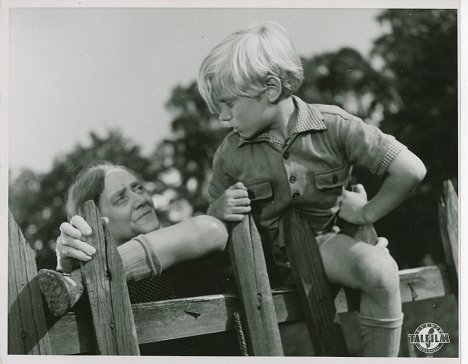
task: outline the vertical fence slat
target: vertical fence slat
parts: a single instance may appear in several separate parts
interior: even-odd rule
[[[8,263],[9,267],[8,276],[8,354],[51,354],[51,348],[43,306],[37,278],[36,277],[37,272],[35,260],[35,252],[26,240],[11,214],[9,212],[9,228]]]
[[[302,218],[296,210],[292,209],[286,213],[283,222],[283,226],[285,234],[285,246],[297,287],[299,297],[314,348],[318,356],[347,356],[347,350],[343,334],[339,326],[334,323],[336,314],[335,307],[329,282],[325,274],[319,250],[313,233],[306,219]]]
[[[444,251],[446,264],[447,264],[451,287],[458,296],[458,276],[459,272],[458,251],[458,198],[452,183],[449,179],[443,182],[443,192],[439,204],[439,225]]]
[[[134,320],[121,259],[109,230],[103,223],[99,212],[92,201],[87,201],[85,205],[85,218],[94,232],[88,242],[96,248],[97,252],[95,256],[91,261],[82,264],[82,270],[89,299],[93,320],[97,352],[101,355],[139,355],[139,349]]]
[[[233,266],[243,310],[243,318],[250,354],[257,356],[284,356],[273,299],[260,237],[252,217],[249,215],[233,227],[230,242],[228,246]]]

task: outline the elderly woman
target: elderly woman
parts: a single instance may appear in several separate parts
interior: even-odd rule
[[[117,244],[129,285],[130,296],[133,302],[140,302],[174,298],[174,289],[171,281],[163,272],[174,265],[203,257],[216,252],[222,252],[225,248],[227,240],[227,232],[224,224],[212,216],[198,216],[175,225],[161,229],[151,198],[135,174],[126,167],[104,163],[89,167],[80,173],[68,193],[67,211],[70,221],[60,225],[61,234],[57,241],[56,249],[57,255],[57,271],[43,270],[39,272],[40,286],[51,312],[56,315],[62,315],[78,301],[83,291],[81,272],[78,268],[78,261],[89,261],[96,252],[92,246],[86,243],[86,237],[91,234],[91,228],[83,218],[85,201],[93,200],[107,224]]]

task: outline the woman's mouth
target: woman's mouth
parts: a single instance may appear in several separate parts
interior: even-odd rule
[[[140,219],[144,218],[149,215],[153,213],[153,210],[152,209],[148,209],[147,211],[143,213],[139,216],[137,217],[135,221],[139,221]]]

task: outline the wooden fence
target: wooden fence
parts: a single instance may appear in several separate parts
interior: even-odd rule
[[[243,328],[246,335],[247,347],[249,355],[282,356],[283,352],[278,324],[306,320],[316,355],[336,356],[347,355],[341,330],[334,322],[335,313],[343,314],[349,311],[350,296],[341,291],[334,298],[325,278],[313,237],[299,214],[292,211],[287,218],[289,229],[286,233],[288,238],[287,251],[291,261],[297,289],[285,289],[271,290],[259,235],[251,217],[232,227],[228,247],[234,269],[239,295],[221,294],[130,305],[129,296],[120,258],[108,229],[102,225],[98,210],[90,201],[86,206],[86,219],[94,229],[91,240],[98,252],[94,259],[82,265],[89,302],[89,312],[69,312],[58,319],[49,315],[43,304],[38,284],[34,250],[24,238],[13,217],[9,215],[9,266],[8,289],[9,302],[8,323],[8,354],[66,354],[93,353],[105,355],[139,355],[139,344],[234,330],[236,314],[240,313]],[[428,266],[400,271],[401,296],[404,303],[430,299],[458,293],[458,204],[456,194],[451,183],[446,181],[439,209],[441,233],[446,255],[446,264],[442,266]]]

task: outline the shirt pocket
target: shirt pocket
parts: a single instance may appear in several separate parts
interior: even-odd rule
[[[347,166],[321,171],[315,174],[315,187],[317,191],[315,202],[317,208],[328,211],[338,206],[338,198],[342,195],[348,174],[347,171]]]
[[[329,190],[333,190],[343,186],[347,179],[348,174],[347,169],[347,165],[340,167],[331,169],[315,173],[315,185],[318,190],[325,192]]]
[[[263,225],[267,224],[268,219],[270,219],[274,213],[275,208],[274,207],[273,190],[269,179],[263,179],[259,180],[249,181],[244,183],[248,191],[249,198],[251,202],[251,213],[255,220],[257,224]]]
[[[249,198],[251,201],[255,201],[267,199],[272,197],[273,193],[271,185],[269,179],[261,179],[263,180],[258,180],[244,183],[248,191]]]

